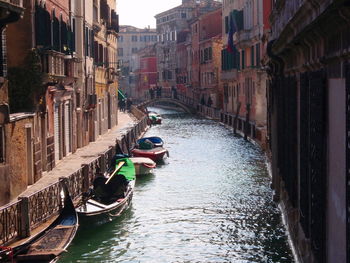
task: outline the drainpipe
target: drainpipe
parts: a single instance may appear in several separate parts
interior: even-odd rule
[[[35,48],[35,34],[36,36],[35,27],[35,1],[33,0],[32,2],[31,13],[30,11],[31,17],[31,23],[32,25],[31,24],[32,30],[32,48]]]

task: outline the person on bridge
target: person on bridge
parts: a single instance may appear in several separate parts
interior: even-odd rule
[[[211,96],[209,96],[208,99],[207,106],[210,107],[211,107],[213,102],[211,98]]]
[[[154,99],[154,94],[155,92],[153,87],[149,89],[150,97],[152,99]]]

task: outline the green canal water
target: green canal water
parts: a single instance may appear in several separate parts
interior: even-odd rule
[[[147,136],[159,136],[163,138],[171,156],[150,175],[138,178],[131,207],[117,220],[101,226],[82,226],[68,251],[59,262],[160,262],[185,263],[210,262],[214,263],[227,262],[248,263],[259,262],[293,262],[284,227],[281,221],[280,212],[272,200],[272,192],[263,154],[257,147],[239,137],[234,136],[231,131],[215,122],[168,110],[154,109],[164,116],[162,125],[154,126],[147,132]]]

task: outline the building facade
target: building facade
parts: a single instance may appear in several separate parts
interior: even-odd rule
[[[199,63],[199,73],[200,83],[198,92],[199,92],[200,101],[210,107],[214,107],[220,109],[222,108],[222,104],[223,92],[222,85],[220,85],[221,59],[222,39],[221,25],[222,19],[222,7],[216,10],[200,16],[199,19],[199,57],[198,55]]]
[[[140,60],[139,64],[140,64],[138,81],[138,85],[136,91],[137,96],[135,98],[139,101],[144,100],[150,96],[150,89],[155,89],[157,84],[157,65],[156,50],[155,45],[144,48],[138,52]]]
[[[212,0],[203,0],[199,1],[191,0],[183,0],[181,5],[156,15],[158,40],[157,49],[158,85],[167,88],[175,88],[177,83],[176,82],[177,56],[176,58],[177,44],[177,36],[179,32],[189,28],[189,22],[200,15],[214,10],[221,6],[220,2]]]
[[[295,250],[300,262],[350,262],[350,256],[350,179],[349,120],[350,68],[349,59],[350,35],[349,26],[350,10],[348,1],[321,0],[316,2],[292,0],[290,1],[274,1],[271,16],[271,34],[268,46],[270,83],[268,91],[269,135],[270,139],[269,148],[272,154],[273,187],[276,193],[275,199],[280,201]]]
[[[73,26],[69,0],[58,3],[54,1],[25,1],[25,11],[22,20],[8,27],[8,55],[10,108],[12,113],[16,113],[14,119],[21,119],[25,115],[19,112],[33,112],[33,126],[27,125],[26,136],[32,136],[23,150],[27,150],[27,172],[18,176],[32,178],[27,180],[20,180],[26,184],[18,183],[18,189],[22,189],[33,183],[41,177],[43,171],[51,170],[58,161],[76,150],[76,139],[73,121],[74,93],[77,77],[77,61],[74,55],[75,50]],[[16,195],[17,191],[11,192]]]
[[[177,92],[185,96],[189,97],[193,97],[191,86],[191,66],[192,62],[191,51],[191,32],[188,28],[184,30],[179,32],[177,36],[177,51],[176,49],[177,66],[175,71],[176,75],[176,88]]]
[[[266,144],[266,118],[267,114],[266,109],[266,93],[267,73],[262,67],[261,61],[262,57],[262,44],[264,32],[264,8],[262,0],[246,0],[244,1],[224,1],[223,10],[223,18],[222,23],[224,35],[223,42],[226,46],[222,49],[222,71],[221,76],[224,93],[224,111],[235,115],[235,126],[247,137],[254,138],[264,149]],[[229,37],[232,37],[232,43],[229,48]]]
[[[22,121],[18,121],[10,118],[9,99],[8,63],[7,54],[8,45],[7,40],[8,35],[7,30],[8,25],[12,23],[16,23],[20,20],[25,8],[23,1],[17,1],[13,0],[9,1],[0,1],[0,40],[1,44],[0,55],[0,182],[0,205],[3,205],[10,201],[14,194],[20,191],[20,186],[26,184],[28,180],[33,180],[33,173],[32,173],[22,181],[17,174],[12,173],[15,164],[20,162],[14,157],[23,156],[19,161],[23,161],[21,171],[27,174],[27,171],[33,171],[33,166],[28,167],[28,153],[24,146],[28,143],[25,136],[25,126],[29,127],[33,127],[33,119],[29,115],[24,116]],[[27,139],[31,139],[32,134],[28,134],[29,138]],[[17,141],[17,145],[13,144]],[[31,149],[27,149],[32,153]]]
[[[58,162],[95,139],[117,124],[117,36],[119,28],[116,10],[116,1],[92,0],[63,1],[53,0],[39,1],[33,0],[23,1],[13,0],[15,6],[25,7],[18,9],[18,18],[23,13],[23,19],[7,26],[7,38],[3,37],[3,47],[7,47],[7,63],[2,65],[8,74],[8,89],[3,96],[9,105],[11,113],[7,119],[11,123],[13,132],[9,135],[3,134],[4,141],[14,146],[11,153],[7,153],[8,177],[4,192],[4,198],[0,197],[0,201],[14,198],[41,177],[44,171],[52,170]],[[11,7],[11,12],[17,8]]]
[[[148,28],[141,29],[131,26],[123,25],[120,29],[118,40],[118,54],[121,71],[119,79],[120,86],[122,91],[133,97],[137,97],[138,95],[137,86],[138,80],[136,76],[138,68],[140,70],[140,58],[138,52],[148,46],[153,46],[157,41],[157,36],[156,29]]]
[[[117,41],[119,26],[116,11],[116,2],[113,0],[102,0],[93,7],[97,9],[97,16],[95,17],[96,23],[94,37],[95,75],[94,73],[95,81],[96,106],[95,127],[95,138],[100,135],[104,134],[109,129],[117,123],[117,91],[118,87],[117,80],[118,61],[117,52]]]

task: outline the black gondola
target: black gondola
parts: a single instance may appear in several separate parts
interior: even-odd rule
[[[78,217],[66,186],[62,181],[61,183],[64,193],[64,206],[59,216],[50,226],[40,233],[19,246],[13,247],[10,252],[7,252],[5,247],[0,255],[4,254],[2,260],[0,256],[0,262],[5,262],[46,263],[52,263],[57,261],[62,253],[66,251],[66,249],[72,241],[78,229]]]
[[[120,163],[108,177],[104,176],[95,177],[93,194],[78,207],[77,208],[78,215],[82,225],[90,226],[91,224],[100,225],[109,222],[118,217],[128,208],[131,202],[135,185],[135,168],[133,162],[127,158],[122,158],[115,162]],[[97,192],[104,194],[110,192],[112,195],[100,196]],[[122,195],[114,195],[118,192],[117,188],[121,189]],[[112,179],[111,184],[107,183]]]

